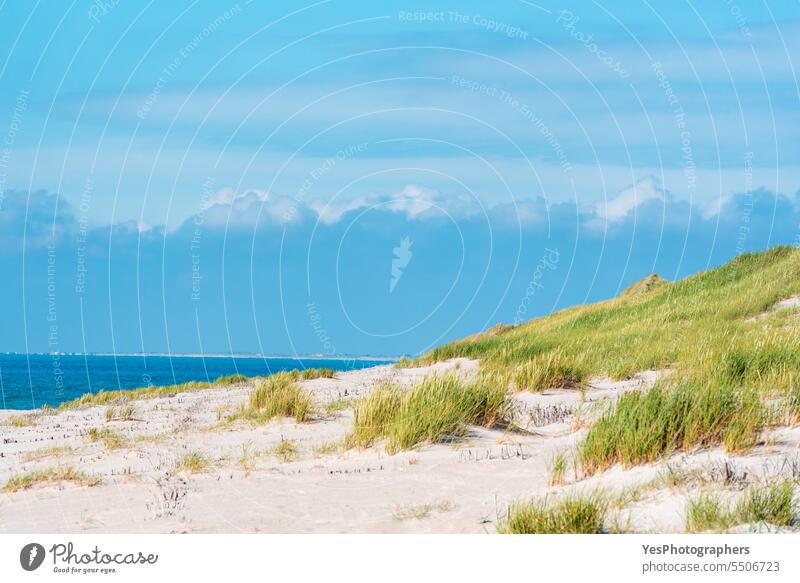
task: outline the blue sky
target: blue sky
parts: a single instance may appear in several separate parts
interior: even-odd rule
[[[472,2],[108,3],[77,1],[61,4],[6,2],[0,5],[0,235],[0,261],[10,282],[0,297],[13,313],[0,335],[0,350],[245,351],[288,353],[412,353],[488,326],[606,297],[655,268],[671,279],[720,263],[740,252],[797,240],[800,166],[797,136],[800,89],[794,61],[800,53],[800,9],[790,2]],[[404,259],[394,251],[407,236],[411,242]],[[47,342],[55,310],[56,344]],[[402,274],[391,288],[393,261]]]

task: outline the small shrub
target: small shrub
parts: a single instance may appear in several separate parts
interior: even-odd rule
[[[605,523],[608,515],[608,504],[601,494],[595,492],[589,495],[570,495],[554,502],[546,499],[513,506],[509,510],[507,518],[498,527],[498,532],[506,534],[598,534],[606,531]]]
[[[116,415],[116,411],[115,407],[111,406],[110,406],[106,408],[105,413],[105,419],[107,423],[111,422],[115,419]]]

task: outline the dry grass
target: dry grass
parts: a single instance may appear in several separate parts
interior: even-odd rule
[[[549,464],[550,476],[550,487],[562,486],[565,482],[566,471],[568,466],[568,459],[566,454],[562,452],[554,455],[551,459]]]
[[[249,380],[246,376],[238,375],[221,376],[213,382],[195,381],[175,385],[157,386],[150,386],[134,389],[127,389],[107,391],[101,390],[96,393],[87,393],[76,399],[59,405],[58,410],[97,405],[115,405],[124,404],[130,401],[159,397],[171,396],[182,393],[234,385],[243,383]]]
[[[353,402],[349,400],[342,399],[338,399],[325,403],[323,407],[324,414],[329,417],[335,416],[338,413],[353,406]]]
[[[102,442],[106,448],[110,450],[119,449],[128,446],[128,440],[123,435],[108,428],[99,429],[95,428],[91,428],[87,434],[89,439],[93,443],[98,442]]]
[[[754,445],[764,422],[764,408],[756,392],[707,382],[699,385],[686,382],[677,386],[658,385],[645,393],[633,392],[622,396],[613,408],[589,429],[586,437],[579,447],[579,455],[584,473],[589,474],[604,470],[617,463],[628,465],[649,463],[678,450],[688,451],[697,447],[708,447],[723,444],[729,452],[738,452],[746,450]]]
[[[255,461],[262,453],[253,449],[253,445],[251,441],[249,441],[242,444],[242,449],[238,460],[238,464],[246,474],[248,476],[255,467]]]
[[[57,457],[55,458],[63,457],[74,454],[75,452],[74,448],[65,446],[55,446],[51,447],[42,448],[22,454],[21,459],[24,462],[33,462],[52,457]]]
[[[38,425],[38,417],[31,415],[11,415],[8,419],[9,424],[13,427],[18,428],[26,427],[30,427]]]
[[[176,468],[177,471],[184,471],[192,474],[201,473],[207,471],[212,464],[210,459],[200,452],[195,451],[187,454],[177,463]]]
[[[275,447],[272,452],[281,462],[286,463],[296,460],[300,456],[300,452],[295,443],[290,440],[282,440]]]

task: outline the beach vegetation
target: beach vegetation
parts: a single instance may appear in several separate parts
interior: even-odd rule
[[[442,513],[451,511],[455,506],[450,500],[443,500],[435,503],[404,505],[399,505],[394,508],[392,515],[393,519],[397,521],[416,520],[420,520],[429,517],[433,512]]]
[[[765,252],[742,254],[723,266],[671,283],[651,276],[641,285],[615,298],[594,304],[573,307],[511,327],[504,327],[501,333],[481,333],[438,347],[415,362],[425,364],[461,357],[480,359],[482,371],[500,375],[510,372],[513,389],[537,392],[556,387],[581,388],[590,377],[606,377],[616,380],[627,379],[642,371],[670,369],[684,376],[704,376],[710,383],[784,394],[796,388],[800,382],[800,332],[796,310],[771,310],[776,302],[800,294],[800,248],[776,247]]]
[[[200,451],[193,451],[183,456],[178,462],[176,466],[176,471],[184,471],[193,474],[204,472],[208,470],[212,463],[210,459]]]
[[[136,407],[133,403],[126,403],[119,408],[119,420],[124,421],[129,421],[136,420],[136,418],[138,411]]]
[[[609,514],[609,505],[602,493],[596,491],[586,494],[572,493],[556,499],[546,498],[525,503],[512,505],[509,509],[507,516],[498,526],[498,532],[502,534],[598,534],[613,530],[607,525]]]
[[[13,492],[30,489],[36,486],[53,485],[62,482],[71,482],[78,485],[92,487],[102,483],[102,479],[96,476],[92,476],[70,466],[58,466],[39,470],[35,470],[22,474],[18,474],[11,477],[4,486],[4,491],[9,492]]]
[[[299,457],[300,451],[294,441],[282,439],[273,449],[272,452],[281,462],[286,463],[293,461]]]
[[[11,415],[8,419],[9,424],[13,427],[17,428],[30,427],[38,425],[38,418],[33,415]]]
[[[151,398],[172,396],[183,393],[239,384],[249,381],[248,376],[234,375],[223,376],[212,382],[200,381],[191,381],[185,383],[161,386],[148,386],[135,389],[101,390],[96,393],[87,393],[76,399],[61,404],[57,409],[61,410],[98,405],[123,405],[131,401]]]
[[[750,486],[734,505],[721,494],[705,492],[689,500],[686,510],[686,528],[688,532],[724,531],[741,524],[765,523],[780,527],[791,527],[798,521],[798,509],[792,480],[786,479],[776,483]]]
[[[88,431],[87,435],[91,443],[102,442],[105,447],[110,450],[119,449],[124,447],[128,444],[128,440],[121,434],[108,428],[104,428],[100,429],[96,428],[92,428]]]
[[[293,417],[298,423],[310,420],[314,409],[313,399],[308,392],[295,382],[294,375],[279,373],[259,381],[252,391],[247,404],[242,406],[240,410],[228,417],[228,421],[243,420],[259,423],[265,423],[277,417]]]
[[[55,457],[59,458],[74,454],[75,452],[74,448],[66,446],[53,446],[49,447],[41,448],[32,451],[23,453],[20,458],[24,462],[34,462],[51,457]]]
[[[723,445],[729,453],[746,451],[756,443],[765,420],[765,408],[755,391],[707,382],[685,382],[674,384],[670,381],[666,381],[645,392],[631,392],[624,395],[589,429],[584,440],[579,445],[579,455],[582,469],[588,475],[607,469],[618,462],[626,466],[653,462],[662,457],[681,450],[690,451],[696,448]]]
[[[341,441],[330,441],[316,445],[313,450],[315,456],[323,456],[332,454],[342,450],[345,444]]]
[[[564,484],[565,482],[566,471],[568,466],[568,458],[566,453],[562,452],[553,455],[550,461],[549,467],[550,471],[550,486],[559,486]]]
[[[467,383],[452,375],[427,377],[420,383],[408,389],[394,384],[386,384],[378,387],[354,405],[354,429],[347,439],[349,446],[364,448],[373,445],[376,441],[385,439],[387,450],[391,452],[408,449],[422,443],[433,443],[456,439],[465,436],[469,425],[480,425],[488,427],[504,423],[508,413],[508,399],[504,385],[481,380]]]

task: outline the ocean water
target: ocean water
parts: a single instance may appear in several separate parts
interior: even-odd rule
[[[261,376],[287,370],[324,367],[342,371],[365,368],[391,362],[374,360],[262,357],[133,356],[20,354],[0,354],[0,409],[32,409],[47,404],[55,407],[64,402],[72,400],[88,392],[95,393],[101,390],[130,389],[148,386],[170,385],[193,381],[210,381],[222,376],[238,373],[247,376]]]

